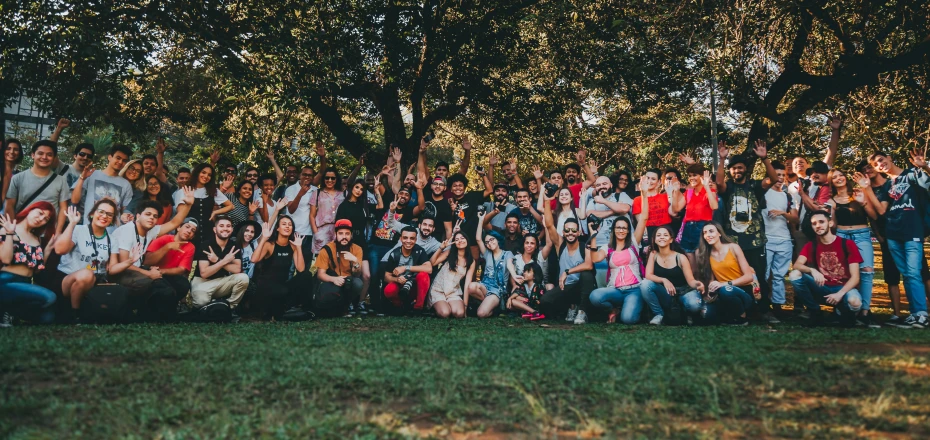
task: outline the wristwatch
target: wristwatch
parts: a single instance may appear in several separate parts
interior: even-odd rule
[[[565,269],[564,272],[565,275],[570,275],[569,270],[571,269]]]
[[[733,286],[733,285],[732,281],[728,281],[727,284],[727,285],[732,286]]]

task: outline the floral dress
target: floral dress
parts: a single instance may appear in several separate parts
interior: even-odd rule
[[[311,204],[317,207],[315,219],[317,230],[313,236],[312,254],[319,254],[323,247],[334,240],[335,236],[334,225],[338,208],[345,198],[344,192],[338,191],[331,193],[321,190],[316,193],[316,197],[311,198]]]

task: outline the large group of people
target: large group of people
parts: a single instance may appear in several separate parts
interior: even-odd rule
[[[521,177],[516,158],[504,162],[491,154],[486,167],[476,166],[477,184],[469,181],[472,144],[464,139],[464,156],[456,173],[442,160],[428,168],[429,139],[424,137],[415,163],[405,170],[401,149],[392,145],[384,166],[372,167],[363,160],[345,176],[327,161],[327,148],[317,140],[318,169],[303,162],[280,167],[272,151],[266,152],[272,170],[223,164],[217,152],[206,162],[170,172],[164,162],[166,143],[158,139],[154,152],[135,159],[132,149],[118,144],[106,150],[106,167],[94,169],[96,150],[92,144],[77,144],[70,164],[58,157],[58,138],[70,122],[62,119],[51,137],[31,145],[32,167],[18,170],[25,149],[18,139],[4,139],[0,175],[5,202],[0,220],[0,327],[18,322],[79,322],[87,293],[104,283],[125,287],[134,320],[166,323],[219,304],[231,311],[232,319],[280,320],[373,315],[432,315],[442,318],[510,316],[526,319],[664,325],[746,325],[752,321],[773,324],[792,318],[810,325],[880,326],[870,313],[875,263],[873,240],[880,246],[893,312],[886,325],[911,328],[928,327],[927,293],[930,277],[922,242],[930,230],[930,169],[924,152],[911,151],[906,163],[877,151],[848,171],[833,168],[843,123],[833,116],[828,123],[833,134],[823,160],[771,160],[765,141],[758,140],[745,154],[733,155],[721,141],[716,170],[682,153],[679,166],[634,173],[620,170],[607,174],[581,150],[567,166],[545,171],[532,163]],[[899,283],[903,281],[909,313],[902,313]],[[753,178],[756,164],[764,166],[764,179]],[[790,283],[794,296],[790,308],[785,290]]]

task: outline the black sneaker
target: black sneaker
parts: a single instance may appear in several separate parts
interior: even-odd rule
[[[731,322],[726,324],[726,325],[731,326],[747,326],[749,325],[749,321],[745,318],[741,317],[737,318]]]
[[[929,320],[927,316],[922,315],[917,317],[916,322],[911,326],[914,328],[920,329],[924,329],[930,327],[930,318]]]
[[[922,328],[926,327],[926,318],[924,318],[924,327],[917,327],[919,317],[913,315],[909,315],[902,323],[895,325],[899,328],[907,328],[905,329],[914,328]]]
[[[871,313],[868,314],[863,316],[863,315],[858,316],[856,324],[858,326],[863,326],[869,328],[880,328],[880,325],[873,320]]]
[[[893,316],[884,322],[883,325],[894,327],[896,327],[904,322],[904,318],[903,320],[900,316],[894,315]]]
[[[231,308],[231,323],[236,323],[240,322],[241,318],[241,317],[238,313],[237,308],[233,308],[232,310]]]
[[[367,316],[369,312],[366,303],[362,302],[357,305],[356,309],[358,314],[362,316]]]
[[[355,316],[355,307],[353,304],[349,304],[347,312],[345,315],[346,318],[351,318]]]

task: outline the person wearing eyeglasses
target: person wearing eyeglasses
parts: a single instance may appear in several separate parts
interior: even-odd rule
[[[107,167],[102,170],[95,170],[92,165],[86,166],[72,188],[71,199],[71,204],[79,204],[83,206],[84,222],[90,224],[93,208],[97,202],[105,198],[113,200],[118,208],[114,224],[119,221],[119,213],[127,208],[133,197],[133,188],[129,181],[118,175],[129,160],[133,151],[125,145],[118,144],[111,147],[107,159]]]
[[[95,152],[93,144],[87,143],[82,143],[77,145],[73,151],[73,161],[70,165],[64,164],[68,169],[64,176],[67,182],[69,188],[71,188],[80,177],[86,166],[91,165],[95,156]]]
[[[117,275],[139,260],[142,254],[142,245],[136,245],[132,248],[127,259],[122,262],[118,262],[119,247],[107,232],[107,228],[112,225],[118,214],[117,204],[113,200],[106,198],[98,201],[88,209],[88,224],[78,225],[81,215],[73,206],[68,208],[67,213],[69,223],[55,243],[55,252],[61,255],[61,261],[57,269],[65,275],[61,283],[62,295],[70,300],[75,323],[79,320],[77,314],[84,296],[101,280],[105,280],[108,275]]]

